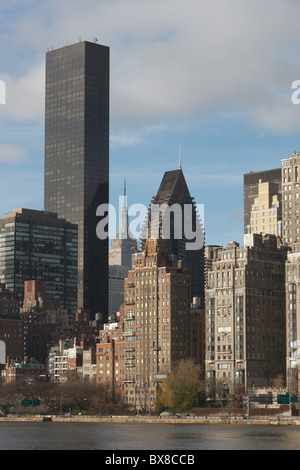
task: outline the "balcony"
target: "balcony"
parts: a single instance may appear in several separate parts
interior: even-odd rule
[[[167,379],[167,375],[165,374],[156,374],[154,377],[154,382],[162,382],[162,381]]]
[[[126,315],[125,320],[134,320],[135,319],[135,315],[133,314],[127,316]]]
[[[125,358],[125,360],[134,360],[135,358],[135,354],[129,354],[131,355],[126,355]]]
[[[124,337],[135,336],[135,332],[133,331],[131,332],[124,332],[123,335]]]
[[[132,378],[126,378],[122,381],[125,383],[135,383],[135,380]]]

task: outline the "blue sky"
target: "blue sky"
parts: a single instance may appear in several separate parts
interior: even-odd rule
[[[206,244],[225,244],[233,240],[243,243],[243,173],[281,167],[281,160],[299,149],[300,107],[291,103],[292,82],[300,78],[300,62],[299,29],[300,5],[293,0],[253,0],[246,2],[239,0],[217,0],[210,2],[199,0],[56,0],[8,0],[0,0],[0,79],[5,81],[7,88],[7,103],[0,106],[0,216],[18,207],[43,209],[44,177],[44,95],[45,55],[48,49],[57,48],[83,40],[92,41],[95,36],[100,43],[110,47],[111,68],[110,161],[110,202],[118,207],[118,195],[122,195],[124,176],[127,181],[128,205],[136,203],[148,205],[155,194],[165,171],[178,168],[179,145],[182,149],[182,167],[190,191],[196,202],[205,206]]]

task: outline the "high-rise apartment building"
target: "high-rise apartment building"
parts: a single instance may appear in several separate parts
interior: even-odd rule
[[[189,345],[190,289],[190,276],[187,269],[183,267],[182,261],[172,262],[167,253],[166,239],[147,239],[142,259],[138,259],[135,268],[129,271],[128,276],[125,280],[124,313],[124,359],[125,363],[124,372],[124,399],[130,405],[139,409],[151,409],[156,399],[156,392],[159,385],[165,380],[173,365],[182,359],[187,359],[189,352]]]
[[[60,216],[78,225],[78,308],[89,309],[93,317],[99,311],[103,316],[103,320],[107,316],[108,298],[108,239],[100,240],[96,234],[96,226],[100,219],[96,215],[96,210],[100,205],[108,203],[109,193],[109,47],[84,41],[74,45],[48,52],[46,58],[45,146],[45,210],[55,212]]]
[[[77,226],[63,219],[58,218],[57,214],[48,212],[26,209],[16,209],[10,214],[6,214],[0,221],[0,282],[6,285],[8,289],[18,295],[20,302],[24,297],[24,281],[45,281],[47,293],[52,297],[54,303],[60,308],[67,309],[71,312],[76,309],[77,301]]]
[[[291,247],[295,251],[300,251],[300,179],[299,175],[300,163],[300,154],[295,153],[290,157],[282,160],[282,203],[283,225],[283,241]]]
[[[294,154],[287,158],[282,160],[282,201],[283,223],[283,242],[291,249],[287,256],[286,269],[286,329],[287,335],[286,339],[287,353],[287,361],[286,365],[287,371],[287,385],[289,393],[298,394],[299,388],[299,367],[300,355],[299,351],[300,337],[300,324],[299,317],[300,313],[299,294],[300,264],[300,173],[300,154],[295,151]]]
[[[300,343],[300,314],[299,293],[300,271],[300,252],[296,253],[288,253],[286,265],[286,340],[287,356],[286,370],[287,388],[290,393],[298,395],[300,389],[299,385]]]
[[[253,171],[247,174],[244,174],[244,234],[248,233],[248,228],[250,224],[251,214],[252,207],[254,203],[254,199],[258,197],[259,191],[258,192],[259,182],[263,183],[267,182],[274,183],[278,185],[278,193],[281,194],[281,168],[276,169],[266,170],[263,171],[253,172]]]
[[[196,297],[200,298],[201,306],[204,306],[205,295],[204,294],[205,272],[204,263],[204,231],[203,222],[200,218],[194,199],[190,194],[182,169],[165,172],[156,196],[152,199],[147,220],[143,228],[143,248],[147,238],[165,238],[169,256],[174,260],[181,260],[188,269],[191,277],[191,298]],[[155,213],[155,207],[162,209],[158,218]],[[193,242],[190,236],[192,232],[196,234]],[[167,230],[167,236],[164,235],[164,223]]]
[[[254,233],[273,234],[279,237],[282,237],[282,215],[281,192],[280,194],[278,184],[271,182],[263,182],[259,179],[258,186],[258,195],[255,199],[251,209],[250,218],[250,223],[248,227],[248,233]]]
[[[250,234],[245,236],[245,242],[244,247],[240,247],[238,243],[232,242],[225,248],[216,248],[213,262],[208,273],[208,283],[206,293],[206,375],[208,379],[222,382],[225,392],[234,393],[238,386],[244,388],[245,393],[253,386],[271,386],[271,379],[281,375],[285,377],[286,346],[285,341],[286,330],[285,315],[285,270],[286,250],[275,235]]]

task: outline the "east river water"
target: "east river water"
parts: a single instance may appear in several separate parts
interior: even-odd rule
[[[202,450],[300,450],[300,426],[278,425],[260,425],[244,424],[240,425],[212,424],[161,424],[107,423],[68,423],[46,422],[0,422],[0,450],[97,450],[118,452],[124,450],[173,450],[197,451]]]

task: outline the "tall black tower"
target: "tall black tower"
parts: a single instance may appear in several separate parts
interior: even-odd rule
[[[148,214],[147,220],[143,229],[143,239],[152,237],[152,230],[161,238],[166,238],[167,247],[169,256],[174,260],[181,261],[189,269],[189,273],[191,277],[191,298],[196,297],[200,297],[201,301],[201,306],[204,306],[205,295],[204,294],[204,228],[197,210],[196,204],[188,189],[181,167],[177,170],[165,172],[156,196],[152,199]],[[162,208],[165,204],[169,209],[174,208],[174,212],[170,210],[168,218],[165,219],[169,228],[169,232],[167,237],[165,237],[163,229],[163,211],[159,212],[159,217],[153,216],[152,208],[156,206]],[[185,233],[185,226],[189,231],[197,233],[197,245],[195,240]],[[145,240],[142,244],[144,249]],[[190,249],[186,248],[190,245]]]
[[[108,309],[108,240],[99,240],[96,235],[97,218],[96,211],[99,205],[108,203],[109,197],[109,48],[98,44],[84,41],[73,45],[64,47],[47,53],[46,58],[45,146],[45,210],[55,212],[69,221],[78,225],[78,308],[89,309],[92,317],[99,312],[106,318]]]

